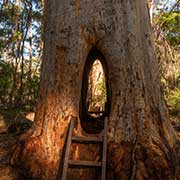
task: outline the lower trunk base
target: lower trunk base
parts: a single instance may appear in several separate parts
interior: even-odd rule
[[[176,164],[174,164],[174,157],[172,160],[173,155],[175,155],[170,152],[166,152],[159,147],[159,146],[155,144],[151,144],[151,146],[143,145],[144,144],[134,143],[134,144],[126,142],[122,142],[119,146],[119,144],[115,144],[113,143],[109,145],[108,160],[108,167],[107,165],[108,170],[107,179],[110,180],[116,180],[114,179],[121,180],[119,179],[127,180],[132,179],[143,180],[147,179],[148,180],[166,180],[175,179],[176,174],[175,171]]]
[[[167,149],[162,149],[162,146],[152,143],[150,145],[146,145],[139,143],[122,142],[120,143],[109,142],[108,145],[107,168],[107,180],[126,180],[133,179],[142,180],[146,179],[149,180],[169,180],[173,179],[178,178],[175,169],[176,165],[173,158],[174,152],[167,151]],[[54,160],[50,158],[51,154],[47,154],[43,149],[42,144],[40,144],[38,139],[34,140],[33,139],[22,147],[23,151],[19,150],[18,162],[22,165],[19,167],[26,175],[26,179],[35,179],[52,180],[56,179],[59,159],[59,156],[54,156]],[[101,175],[101,169],[96,168],[86,169],[73,169],[69,168],[67,178],[69,180],[96,180],[100,179]],[[99,148],[92,148],[90,144],[88,148],[78,146],[79,151],[77,153],[77,148],[73,147],[74,149],[71,155],[73,159],[83,159],[87,157],[90,159],[96,159],[96,161],[100,161],[99,152]],[[41,154],[44,153],[44,155]],[[48,160],[51,159],[51,161]]]

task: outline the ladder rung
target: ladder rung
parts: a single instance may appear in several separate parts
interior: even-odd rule
[[[73,166],[80,167],[101,167],[102,165],[102,163],[100,162],[91,161],[87,161],[73,160],[69,160],[68,163],[70,167],[75,167]]]
[[[73,142],[85,143],[83,144],[88,143],[99,143],[103,142],[103,137],[87,137],[73,136],[72,139]]]

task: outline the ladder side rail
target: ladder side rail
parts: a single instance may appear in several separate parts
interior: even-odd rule
[[[104,133],[103,140],[103,148],[102,161],[102,165],[101,176],[101,180],[105,180],[106,178],[106,161],[107,157],[106,159],[107,149],[107,133],[108,119],[109,118],[105,117],[104,124],[104,130],[103,135]]]
[[[62,173],[61,180],[66,180],[68,165],[69,156],[70,152],[70,148],[72,139],[72,135],[74,126],[74,122],[76,118],[74,117],[72,117],[70,122],[68,135],[67,139],[67,143],[65,149],[66,147],[65,152],[64,163]]]

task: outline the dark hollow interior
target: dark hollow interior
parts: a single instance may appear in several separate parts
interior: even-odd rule
[[[92,48],[87,57],[84,69],[82,81],[81,97],[80,104],[80,117],[81,125],[83,129],[86,133],[92,134],[95,133],[99,133],[103,130],[104,126],[104,118],[109,115],[110,107],[109,91],[108,80],[108,72],[107,65],[105,59],[103,55],[100,51],[95,48]],[[106,88],[107,94],[107,100],[105,105],[105,109],[103,113],[101,113],[98,117],[94,117],[88,112],[88,108],[86,102],[88,90],[88,79],[90,71],[95,60],[99,60],[101,62],[103,69],[105,77]]]

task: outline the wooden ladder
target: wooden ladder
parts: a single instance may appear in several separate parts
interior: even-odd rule
[[[104,127],[103,131],[102,136],[98,137],[94,137],[82,136],[84,137],[77,136],[73,136],[73,131],[76,118],[73,117],[70,122],[69,129],[66,146],[65,152],[64,163],[63,167],[62,174],[61,178],[58,180],[66,180],[68,167],[87,168],[93,167],[98,168],[96,167],[101,168],[101,180],[105,180],[106,178],[106,161],[107,143],[107,117],[105,118],[104,123]],[[70,149],[71,145],[74,141],[76,143],[87,144],[102,143],[103,148],[102,149],[102,161],[100,162],[90,161],[74,160],[70,160],[69,157],[70,153]]]

